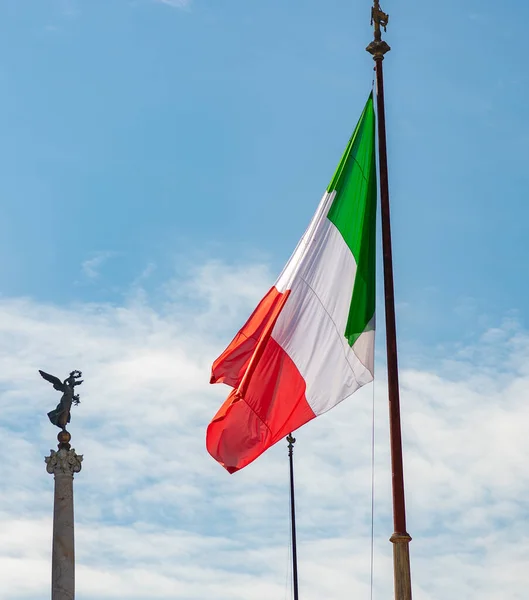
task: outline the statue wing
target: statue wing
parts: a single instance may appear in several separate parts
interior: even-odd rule
[[[53,384],[54,389],[64,392],[64,385],[62,381],[56,377],[45,372],[41,370],[39,370],[40,375],[46,380],[51,383]]]

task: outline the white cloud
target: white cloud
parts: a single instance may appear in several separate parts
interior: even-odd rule
[[[81,266],[82,272],[89,280],[93,280],[97,279],[100,275],[100,269],[111,257],[116,256],[114,252],[105,251],[103,252],[97,252],[90,258],[84,261]]]
[[[191,3],[191,0],[155,0],[155,2],[156,2],[168,5],[172,7],[179,8],[184,8],[188,7]]]
[[[156,309],[146,293],[135,294],[125,306],[95,305],[53,306],[26,299],[0,299],[0,437],[3,451],[0,466],[0,574],[5,597],[32,600],[46,596],[49,588],[52,482],[42,458],[55,443],[55,430],[45,416],[58,400],[58,394],[37,376],[38,367],[61,376],[77,367],[85,372],[80,406],[74,409],[72,426],[73,446],[84,455],[83,470],[75,479],[76,507],[77,599],[166,599],[267,600],[288,597],[289,541],[286,444],[278,444],[248,468],[230,477],[208,456],[204,446],[205,427],[227,393],[226,387],[208,385],[210,365],[271,283],[270,274],[264,265],[229,266],[211,261],[186,278],[166,284],[166,302]],[[408,513],[415,597],[423,600],[524,598],[529,576],[524,566],[529,552],[529,528],[525,503],[529,490],[526,473],[529,373],[529,335],[511,321],[484,333],[475,345],[438,363],[435,370],[419,367],[401,372]],[[298,432],[295,450],[301,587],[305,600],[368,598],[370,543],[370,472],[371,404],[374,393],[376,412],[376,538],[375,599],[392,595],[390,483],[387,416],[384,380],[378,379],[374,389],[370,386]]]

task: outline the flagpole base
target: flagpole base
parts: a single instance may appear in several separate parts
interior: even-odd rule
[[[409,544],[412,538],[407,534],[394,533],[389,540],[393,545],[395,600],[412,600],[411,575],[409,549]]]

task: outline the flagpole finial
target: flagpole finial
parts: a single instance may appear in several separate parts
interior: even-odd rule
[[[286,440],[288,443],[289,456],[292,456],[293,451],[293,447],[296,441],[296,440],[292,435],[292,433],[290,433],[286,438]]]
[[[381,10],[379,0],[374,0],[374,4],[371,11],[371,25],[374,25],[374,40],[367,46],[366,50],[371,54],[372,54],[375,61],[379,60],[383,60],[385,54],[390,51],[390,47],[382,38],[382,27],[385,32],[389,21],[389,15],[385,13]]]

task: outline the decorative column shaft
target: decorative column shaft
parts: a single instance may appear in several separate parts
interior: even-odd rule
[[[54,508],[52,554],[52,600],[75,600],[74,523],[73,490],[73,474],[81,471],[82,455],[77,455],[74,449],[70,449],[68,441],[61,441],[58,451],[51,450],[51,455],[45,458],[47,472],[54,475]]]

